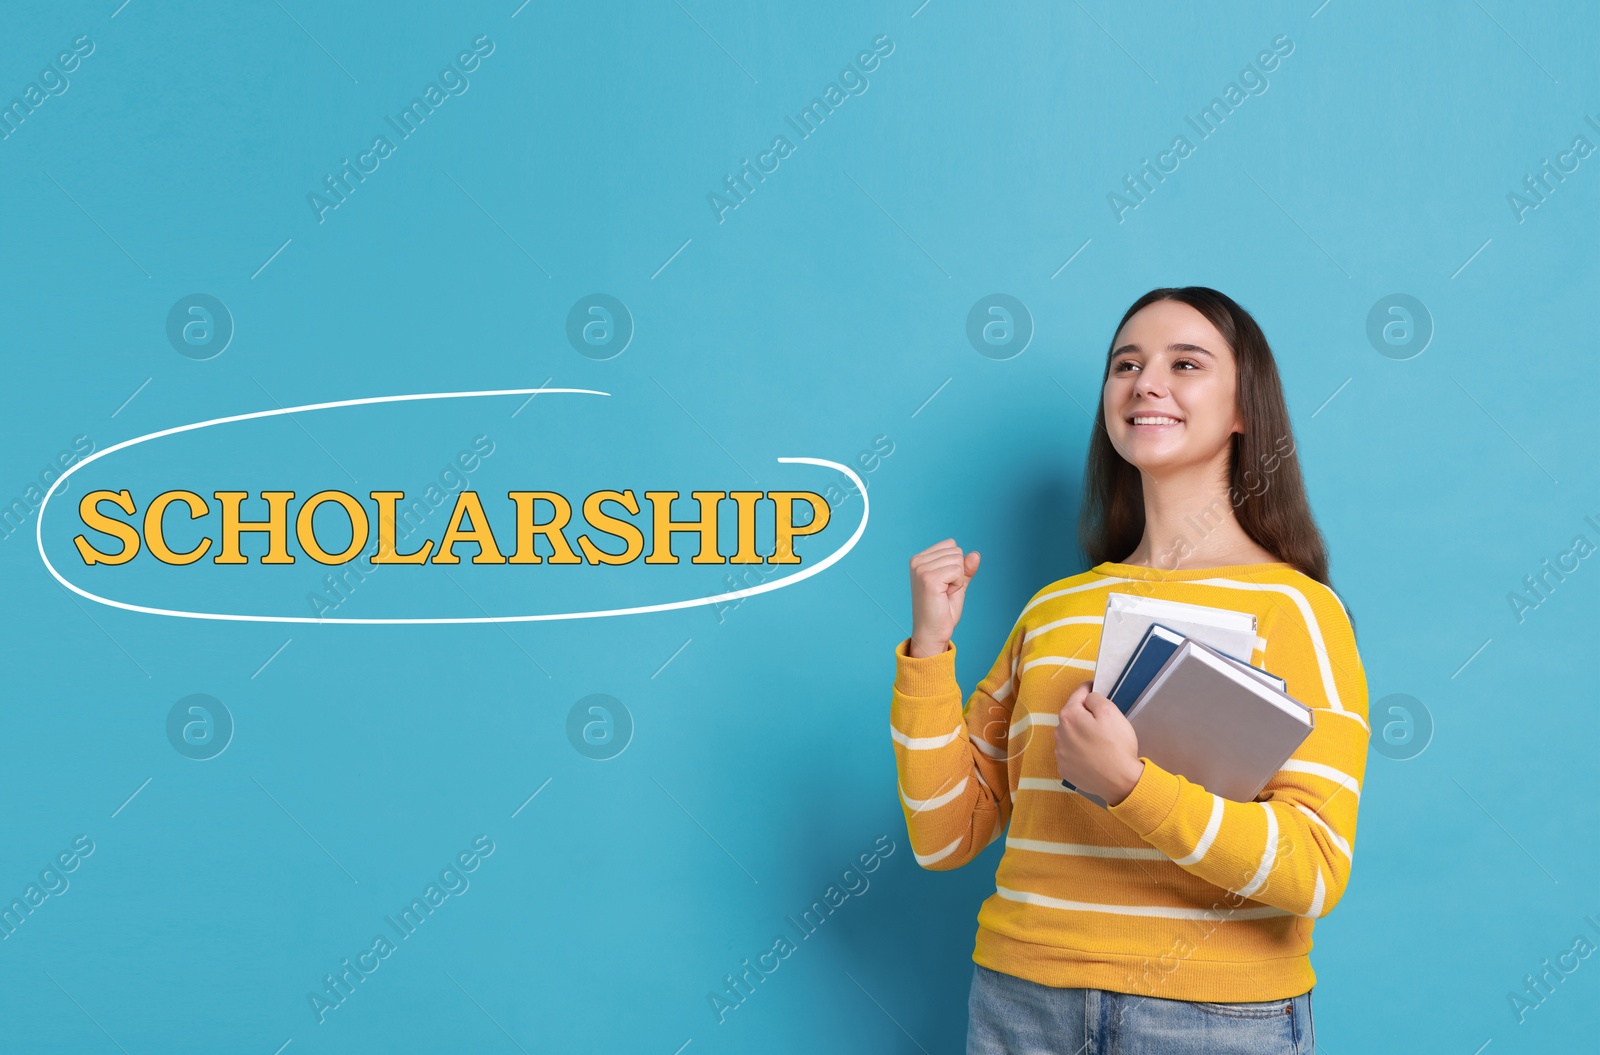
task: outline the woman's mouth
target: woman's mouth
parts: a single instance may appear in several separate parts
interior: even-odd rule
[[[1137,431],[1148,431],[1152,432],[1175,427],[1181,424],[1182,420],[1168,415],[1156,414],[1140,414],[1131,416],[1126,420]]]

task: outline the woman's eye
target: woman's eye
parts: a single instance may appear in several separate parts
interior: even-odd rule
[[[1195,369],[1199,369],[1199,364],[1192,360],[1188,359],[1181,359],[1174,362],[1174,367],[1186,363]]]
[[[1119,374],[1127,371],[1123,368],[1137,366],[1136,362],[1129,360],[1123,360],[1115,365],[1113,369],[1113,374]]]

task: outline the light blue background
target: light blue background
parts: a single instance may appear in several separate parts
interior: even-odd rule
[[[0,148],[6,211],[0,487],[9,503],[77,434],[110,443],[212,417],[359,396],[541,386],[594,387],[612,395],[497,399],[284,420],[156,443],[94,464],[100,487],[418,489],[478,433],[497,443],[475,488],[825,488],[831,474],[774,460],[797,455],[852,463],[884,435],[894,448],[866,474],[873,511],[860,545],[824,574],[721,613],[708,607],[601,621],[376,628],[201,622],[130,613],[76,599],[47,576],[28,530],[0,542],[6,684],[0,900],[15,897],[81,832],[97,849],[0,949],[4,1048],[37,1052],[962,1051],[975,911],[992,886],[999,845],[954,874],[919,870],[907,847],[886,723],[894,644],[909,631],[907,558],[946,536],[985,555],[956,639],[969,692],[1033,590],[1085,567],[1074,545],[1081,467],[1106,346],[1126,304],[1154,285],[1209,284],[1254,311],[1275,348],[1335,583],[1355,619],[1373,705],[1399,692],[1424,702],[1436,731],[1415,759],[1370,758],[1353,878],[1345,900],[1316,930],[1317,1033],[1328,1051],[1546,1052],[1593,1042],[1600,962],[1590,958],[1520,1025],[1506,997],[1600,918],[1594,646],[1600,573],[1588,559],[1519,624],[1507,597],[1600,521],[1593,438],[1598,155],[1519,221],[1506,196],[1600,117],[1590,4],[1254,2],[1194,15],[1185,5],[736,4],[215,4],[104,0],[8,10],[0,51],[0,102],[82,33],[96,50]],[[679,567],[628,580],[591,568],[560,583],[489,568],[377,583],[348,602],[354,614],[407,615],[406,605],[526,604],[586,596],[639,604],[725,589],[718,569]],[[497,846],[470,882],[320,1026],[305,998],[481,832]],[[480,33],[497,46],[454,96],[319,225],[305,198]],[[1269,81],[1120,224],[1105,199],[1281,33],[1296,44]],[[869,81],[720,224],[705,199],[881,33],[896,43]],[[567,309],[594,291],[621,298],[638,328],[624,354],[594,362],[565,340]],[[225,753],[197,764],[168,744],[166,713],[191,692],[219,697],[238,725]],[[222,299],[237,330],[222,356],[193,362],[166,341],[167,310],[195,291]],[[1022,299],[1037,329],[1025,353],[996,362],[966,342],[967,310],[997,290]],[[591,692],[617,696],[637,725],[626,752],[597,763],[568,743],[567,712]],[[1393,360],[1366,339],[1368,309],[1396,291],[1425,303],[1435,330],[1422,355]],[[897,848],[816,935],[801,942],[788,923],[886,834]],[[783,932],[801,947],[719,1026],[707,996]],[[228,581],[232,600],[302,604],[318,572],[250,566]],[[46,517],[60,555],[87,469]],[[176,579],[130,568],[124,582],[152,604]],[[843,541],[862,514],[856,497],[818,540]]]

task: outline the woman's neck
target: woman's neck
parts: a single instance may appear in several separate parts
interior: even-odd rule
[[[1170,570],[1275,562],[1281,559],[1251,539],[1236,520],[1226,480],[1210,474],[1175,474],[1162,480],[1153,480],[1147,472],[1142,475],[1145,516],[1144,534],[1137,548],[1123,563]]]

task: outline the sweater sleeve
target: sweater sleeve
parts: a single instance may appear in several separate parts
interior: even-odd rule
[[[1251,804],[1229,801],[1149,761],[1133,791],[1109,811],[1187,871],[1236,895],[1313,919],[1327,914],[1342,896],[1350,874],[1358,806],[1369,737],[1366,679],[1348,617],[1332,591],[1324,588],[1310,597],[1297,591],[1280,602],[1260,665],[1286,680],[1287,694],[1314,709],[1312,732]]]
[[[955,645],[934,656],[915,658],[908,655],[909,637],[896,646],[896,672],[891,701],[891,731],[901,803],[914,857],[924,869],[951,870],[972,860],[1003,833],[1012,809],[1007,761],[1010,720],[1015,698],[1016,668],[1023,631],[1019,620],[995,662],[963,707],[962,692],[955,675]]]

